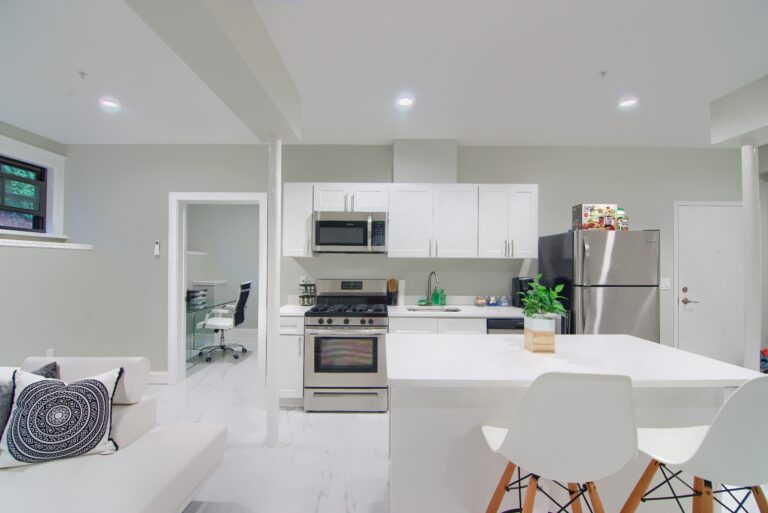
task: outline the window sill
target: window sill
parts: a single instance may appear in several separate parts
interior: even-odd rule
[[[34,232],[29,232],[17,230],[0,229],[0,237],[3,237],[11,239],[26,240],[36,240],[40,239],[45,240],[54,240],[67,241],[68,235]]]
[[[80,250],[89,251],[93,249],[93,245],[89,244],[80,244],[61,242],[28,240],[12,239],[0,239],[0,247],[21,247],[30,248],[53,249]]]

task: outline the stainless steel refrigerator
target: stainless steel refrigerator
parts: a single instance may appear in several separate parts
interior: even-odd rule
[[[627,334],[658,342],[660,338],[659,317],[659,256],[660,234],[659,230],[629,231],[603,231],[582,230],[539,238],[539,271],[542,275],[542,283],[551,286],[561,283],[565,285],[562,295],[566,298],[564,305],[568,311],[568,331],[577,334]]]

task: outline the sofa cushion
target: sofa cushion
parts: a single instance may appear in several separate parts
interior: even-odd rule
[[[156,399],[152,396],[145,396],[138,402],[131,405],[114,405],[112,413],[112,427],[111,436],[121,450],[133,442],[156,423]]]
[[[21,369],[27,371],[37,368],[55,359],[59,363],[61,378],[66,382],[73,382],[120,367],[124,368],[124,374],[120,381],[114,399],[114,404],[133,404],[139,401],[144,393],[150,370],[150,362],[147,358],[139,357],[59,357],[30,357],[23,362]]]
[[[0,441],[0,468],[16,466],[88,454],[108,454],[118,449],[110,437],[112,398],[123,369],[118,368],[99,375],[69,384],[53,379],[48,379],[20,370],[14,373],[14,403],[8,423]]]
[[[0,436],[4,430],[11,412],[13,400],[13,393],[14,389],[13,382],[13,374],[11,374],[8,380],[0,378]],[[57,362],[50,362],[35,370],[31,373],[47,378],[59,379],[59,368]]]
[[[226,435],[223,426],[208,424],[171,424],[156,426],[140,437],[137,441],[108,457],[92,455],[0,471],[0,496],[2,500],[2,510],[17,513],[37,513],[53,509],[58,513],[174,513],[181,512],[199,486],[215,469],[222,460],[226,444]]]

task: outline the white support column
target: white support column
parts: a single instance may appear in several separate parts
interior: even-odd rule
[[[742,177],[742,193],[744,240],[744,321],[745,325],[744,366],[751,369],[759,370],[759,352],[761,345],[761,316],[762,312],[761,301],[761,286],[762,282],[761,273],[761,211],[760,206],[758,157],[757,146],[745,145],[741,147]]]
[[[279,440],[279,401],[277,356],[279,329],[280,289],[280,260],[281,236],[282,162],[282,141],[278,139],[272,139],[269,144],[268,189],[268,214],[267,301],[267,333],[266,356],[266,392],[267,402],[266,406],[267,420],[265,443],[267,447],[277,447]]]

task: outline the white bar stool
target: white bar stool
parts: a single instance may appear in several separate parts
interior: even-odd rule
[[[574,513],[581,513],[581,498],[587,493],[595,513],[605,513],[594,482],[617,472],[637,454],[637,439],[631,379],[625,376],[589,374],[549,373],[539,376],[526,392],[515,412],[517,420],[508,428],[482,426],[483,433],[491,449],[507,458],[508,462],[485,513],[497,513],[506,492],[515,489],[521,495],[522,488],[527,488],[522,509],[522,513],[532,513],[538,489],[559,506],[561,512],[570,507]],[[538,486],[540,477],[552,480],[567,491],[570,501],[563,506]],[[515,468],[522,468],[531,473],[511,482]],[[521,484],[528,478],[527,487]]]
[[[692,498],[692,513],[712,513],[716,501],[728,511],[733,511],[715,496],[726,492],[740,504],[735,511],[744,511],[743,504],[752,493],[761,513],[768,513],[768,502],[759,485],[768,481],[768,376],[755,378],[745,383],[724,402],[711,425],[673,428],[638,429],[639,448],[652,459],[622,509],[620,513],[634,513],[641,502],[648,500],[675,499],[683,510],[680,499]],[[666,483],[673,496],[660,498],[651,497],[652,493]],[[682,482],[692,493],[678,495],[672,486],[673,479]],[[664,478],[661,484],[648,491],[651,481],[658,470],[662,471]],[[678,477],[682,471],[694,476],[693,488]],[[746,495],[740,500],[734,495],[735,491],[747,491]],[[722,484],[722,489],[713,491],[712,483]],[[675,472],[668,470],[666,466],[673,466],[680,471]]]

